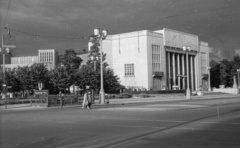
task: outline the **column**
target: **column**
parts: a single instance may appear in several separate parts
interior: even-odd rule
[[[173,65],[172,63],[173,75],[173,86],[177,85],[176,84],[176,75],[175,66],[176,68],[175,61],[175,53],[172,53],[172,61]]]
[[[182,57],[182,76],[185,76],[185,57],[183,53],[181,57]],[[185,89],[186,87],[185,81],[185,77],[183,77],[182,80],[182,89]]]
[[[170,58],[170,52],[167,52],[168,60],[168,89],[171,90],[171,71]]]
[[[198,66],[197,61],[197,57],[195,54],[194,58],[195,72],[195,89],[198,90],[199,89],[199,85],[198,82],[199,84],[198,80],[199,82],[198,74],[198,70],[197,72]]]
[[[191,69],[190,67],[191,71],[190,77],[191,79],[191,90],[194,90],[194,80],[193,73],[194,75],[193,71],[194,67],[193,66],[193,57],[191,54],[190,59],[190,63]]]
[[[178,84],[180,90],[181,88],[181,77],[179,76],[180,74],[180,54],[177,54],[177,60],[178,66],[177,64],[178,72],[177,71],[178,79]]]

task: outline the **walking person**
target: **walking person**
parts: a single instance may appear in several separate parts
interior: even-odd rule
[[[92,99],[91,95],[91,91],[89,90],[87,90],[84,94],[82,106],[82,109],[85,109],[85,106],[87,109],[91,109]]]

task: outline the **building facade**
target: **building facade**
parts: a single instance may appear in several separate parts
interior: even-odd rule
[[[128,88],[144,90],[162,90],[166,89],[170,90],[179,89],[185,89],[187,86],[187,68],[189,73],[189,86],[191,90],[196,90],[200,88],[205,88],[206,90],[209,86],[209,48],[207,43],[199,41],[198,36],[165,28],[163,30],[153,31],[145,30],[127,33],[108,36],[108,38],[103,41],[103,52],[107,53],[106,61],[113,70],[114,68],[115,74],[119,76],[121,84]],[[190,51],[184,51],[182,46],[186,46],[190,47]]]
[[[39,49],[38,51],[38,55],[39,63],[43,63],[47,68],[49,70],[55,69],[56,66],[58,62],[58,52],[54,49]]]
[[[11,57],[11,61],[10,64],[5,64],[5,67],[6,71],[9,71],[14,69],[15,68],[27,66],[30,66],[34,64],[34,63],[38,63],[38,56],[25,56],[21,57]]]
[[[50,70],[54,69],[57,66],[58,62],[58,52],[54,49],[39,49],[38,51],[38,55],[36,56],[31,56],[15,57],[11,57],[11,61],[10,64],[5,64],[5,68],[8,72],[8,70],[13,70],[15,68],[27,66],[30,66],[34,64],[35,63],[43,63],[49,71]]]

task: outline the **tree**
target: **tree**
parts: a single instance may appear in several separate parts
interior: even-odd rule
[[[29,90],[33,90],[34,88],[34,82],[35,80],[33,79],[30,67],[26,66],[22,67],[18,67],[17,72],[17,77],[20,81],[21,89],[22,91]]]
[[[69,87],[74,84],[77,80],[77,74],[79,70],[80,65],[82,61],[82,59],[81,58],[77,56],[76,52],[72,49],[67,49],[64,54],[63,61],[63,65],[62,65],[67,73],[69,78],[68,77],[69,83],[72,85],[69,85]]]
[[[119,79],[119,78],[116,74],[115,76],[113,69],[107,68],[104,72],[104,89],[106,93],[118,93],[120,92],[120,88],[121,89],[124,87],[120,84]]]
[[[72,84],[70,78],[68,74],[68,72],[67,72],[65,67],[58,67],[53,70],[49,72],[49,75],[50,83],[52,83],[54,87],[55,87],[59,90],[64,92],[67,89],[65,88],[69,88]]]
[[[76,52],[72,49],[69,49],[65,50],[65,51],[63,59],[63,64],[66,68],[67,71],[71,72],[76,70],[79,69],[80,63],[81,65],[82,60],[81,58],[77,56]]]
[[[211,80],[210,78],[211,83],[210,81],[212,87],[217,87],[215,88],[219,87],[220,83],[221,85],[220,76],[220,64],[213,60],[210,62],[211,71],[210,69]]]
[[[6,81],[6,85],[9,87],[12,87],[7,90],[14,92],[17,92],[21,90],[21,82],[18,77],[16,71],[7,71],[5,74]]]
[[[77,82],[78,86],[83,89],[86,88],[87,85],[91,87],[93,89],[99,92],[100,88],[100,61],[96,61],[96,70],[94,70],[94,63],[89,60],[90,61],[87,61],[86,65],[83,65],[80,70],[78,74],[78,78]],[[113,70],[109,68],[107,68],[108,64],[105,62],[103,65],[104,89],[106,93],[117,93],[122,87],[119,82],[119,78],[115,75]],[[106,54],[103,54],[103,60],[105,60],[106,56]]]
[[[46,83],[47,85],[48,79],[48,71],[46,67],[45,67],[43,63],[36,63],[30,66],[31,76],[33,83],[33,88],[37,89],[38,87],[38,83],[43,83],[45,87]]]
[[[85,86],[90,86],[92,89],[97,90],[100,88],[100,75],[99,70],[95,71],[94,71],[92,66],[90,63],[86,65],[83,65],[77,75],[78,75],[77,78],[77,84],[80,88],[84,89],[87,87]]]

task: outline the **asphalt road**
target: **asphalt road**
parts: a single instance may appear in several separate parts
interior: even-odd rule
[[[60,148],[80,148],[87,147],[91,148],[96,147],[105,148],[109,147],[126,148],[138,148],[181,147],[185,148],[202,147],[214,147],[219,148],[223,147],[236,148],[240,148],[240,98],[221,98],[223,99],[183,101],[159,102],[142,103],[119,105],[95,106],[90,110],[83,110],[79,107],[59,108],[53,108],[41,110],[21,110],[1,111],[0,142],[0,148]]]

